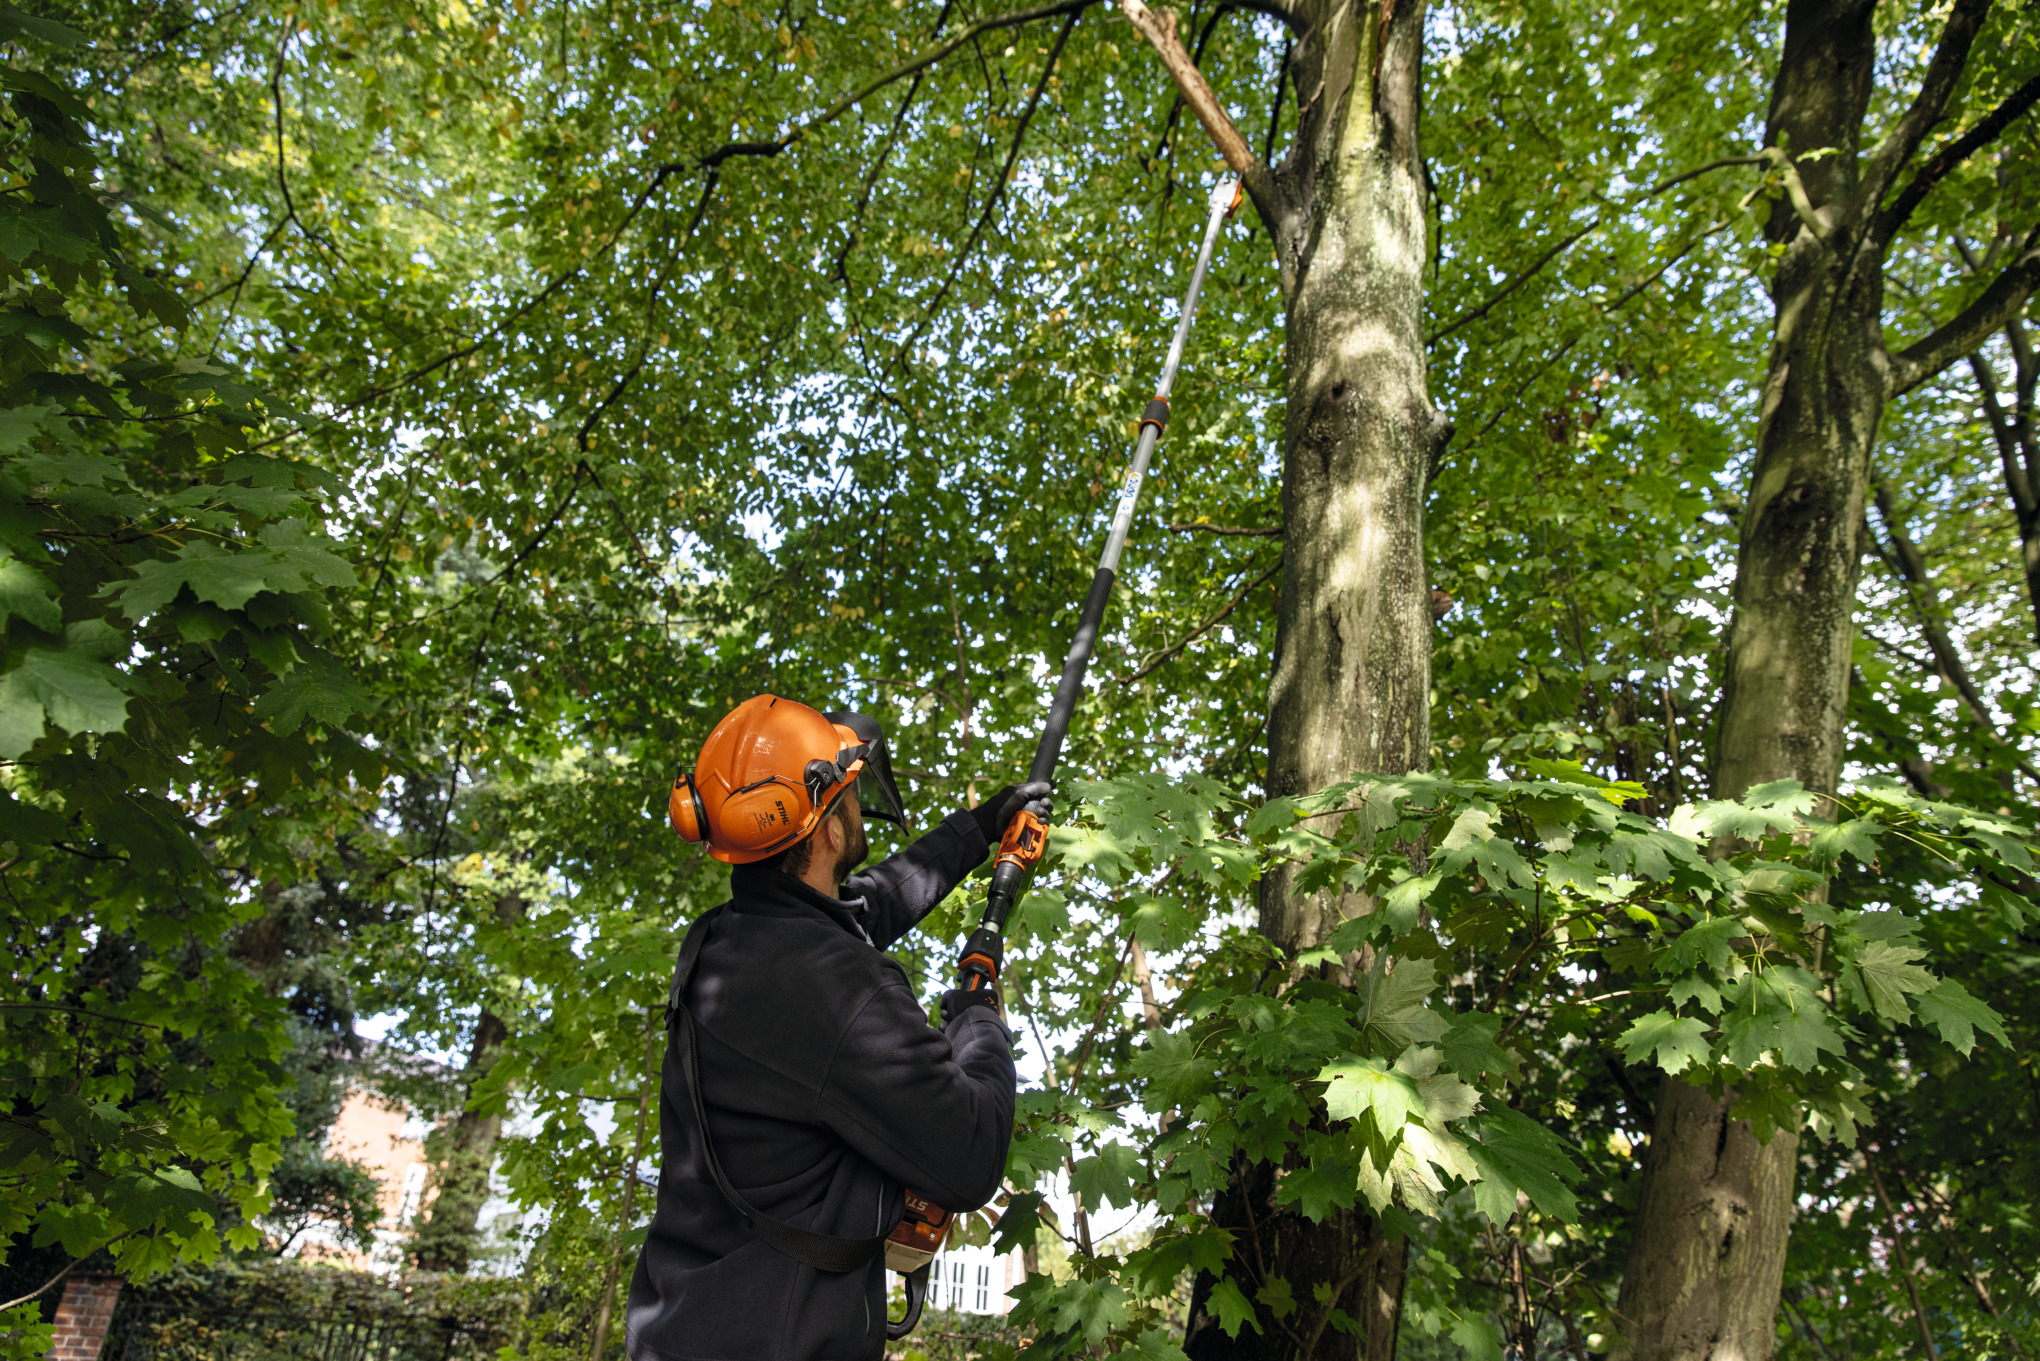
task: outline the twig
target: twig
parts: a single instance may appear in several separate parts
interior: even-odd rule
[[[0,1009],[30,1009],[47,1010],[97,1018],[121,1024],[161,1031],[163,1027],[157,1024],[136,1020],[89,1009],[54,1004],[27,1002],[0,1002]]]
[[[1258,527],[1240,527],[1215,525],[1204,523],[1177,523],[1164,526],[1167,531],[1178,533],[1202,532],[1222,536],[1279,537],[1283,534],[1282,526]]]
[[[1183,639],[1155,654],[1133,673],[1118,680],[1119,685],[1128,685],[1143,678],[1185,650],[1188,645],[1207,633],[1225,619],[1256,589],[1280,570],[1282,560],[1278,557],[1276,562],[1246,585],[1228,602]]]
[[[951,267],[934,297],[922,310],[921,318],[895,355],[894,367],[904,367],[915,346],[925,333],[974,250],[1002,198],[1023,144],[1026,133],[1079,14],[1078,10],[1072,9],[1052,48],[1024,111],[1018,121],[1008,154],[977,221],[965,242],[956,252]]]

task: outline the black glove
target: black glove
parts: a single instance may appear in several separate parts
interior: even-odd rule
[[[1003,1013],[997,986],[971,990],[959,988],[946,991],[940,999],[940,1009],[945,1027],[965,1011],[974,1007],[982,1007],[990,1010],[1003,1021]]]
[[[994,845],[999,843],[1008,824],[1024,809],[1046,820],[1052,813],[1051,785],[1045,782],[1031,782],[1003,787],[969,811],[976,820],[988,843]]]

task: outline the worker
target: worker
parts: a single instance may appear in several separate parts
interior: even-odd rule
[[[977,867],[1023,808],[1047,815],[1047,783],[1007,786],[976,807],[953,813],[887,860],[865,871],[867,816],[907,825],[880,725],[860,714],[829,713],[767,693],[741,703],[707,737],[694,770],[675,782],[670,807],[675,830],[733,867],[729,900],[689,928],[674,981],[660,1105],[661,1167],[656,1209],[630,1285],[625,1339],[632,1361],[878,1361],[887,1321],[883,1240],[901,1218],[906,1187],[953,1212],[980,1208],[998,1191],[1012,1131],[1016,1083],[1012,1040],[995,987],[944,993],[941,1031],[932,1028],[902,967],[884,954]]]

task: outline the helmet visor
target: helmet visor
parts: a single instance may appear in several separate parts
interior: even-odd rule
[[[875,719],[860,714],[838,711],[823,715],[833,724],[851,731],[858,739],[862,762],[855,787],[860,809],[865,816],[885,819],[905,829],[910,825],[891,769],[888,749],[882,729]]]

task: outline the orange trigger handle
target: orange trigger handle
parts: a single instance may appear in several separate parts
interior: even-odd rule
[[[1002,838],[994,864],[995,867],[1009,863],[1022,870],[1032,869],[1045,851],[1047,827],[1041,818],[1032,812],[1023,809],[1009,823]]]

